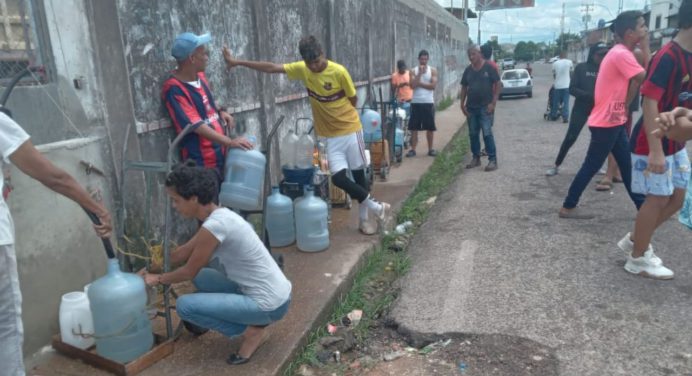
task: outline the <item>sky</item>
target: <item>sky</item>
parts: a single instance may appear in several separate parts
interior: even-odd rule
[[[563,0],[535,0],[535,7],[531,8],[506,9],[488,11],[483,13],[481,21],[481,42],[487,41],[492,35],[498,35],[498,43],[516,43],[520,41],[548,42],[556,39],[560,32],[562,8]],[[565,0],[565,31],[574,33],[584,30],[585,25],[582,19],[585,0]],[[591,19],[589,25],[590,29],[595,27],[599,19],[611,20],[615,18],[618,8],[618,0],[588,0],[589,4],[594,4],[590,11]],[[624,0],[623,10],[643,9],[645,4],[646,0]],[[478,24],[478,18],[468,20],[469,28],[469,37],[475,41],[477,40]],[[449,7],[451,2],[455,8],[462,6],[463,0],[434,0],[444,7]],[[475,12],[475,0],[469,0],[469,5]]]

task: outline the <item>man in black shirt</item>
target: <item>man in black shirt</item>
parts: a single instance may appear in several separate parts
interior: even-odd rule
[[[586,62],[577,64],[574,70],[570,84],[569,91],[571,95],[575,97],[575,101],[572,111],[567,132],[563,141],[553,167],[546,171],[546,176],[553,176],[558,174],[559,167],[563,162],[569,150],[576,141],[587,120],[594,105],[594,94],[595,84],[600,64],[609,48],[603,43],[598,43],[590,47],[588,58]]]
[[[465,168],[472,168],[480,166],[480,141],[479,137],[482,129],[485,146],[489,161],[484,171],[493,171],[497,169],[497,160],[496,149],[492,129],[494,111],[500,90],[500,79],[497,70],[485,61],[478,46],[474,45],[468,49],[468,54],[471,65],[466,68],[463,74],[461,82],[461,110],[467,117],[469,129],[469,135],[473,159]]]

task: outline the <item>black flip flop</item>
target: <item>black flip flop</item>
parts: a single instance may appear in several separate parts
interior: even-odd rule
[[[230,365],[240,365],[249,362],[250,358],[245,358],[241,356],[236,353],[233,353],[227,358],[226,362]]]

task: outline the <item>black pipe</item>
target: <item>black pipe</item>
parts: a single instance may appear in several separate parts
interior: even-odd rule
[[[106,238],[101,238],[102,242],[104,246],[107,256],[110,259],[115,259],[115,253],[111,242],[110,239]],[[85,208],[83,208],[84,210],[87,214],[92,222],[97,225],[101,225],[101,222],[94,212],[92,212]]]
[[[29,66],[15,75],[4,90],[0,99],[0,106],[5,107],[7,101],[13,89],[20,80],[24,77],[32,72],[42,71],[44,67],[38,66]]]

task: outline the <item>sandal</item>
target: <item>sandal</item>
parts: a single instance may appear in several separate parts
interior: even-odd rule
[[[612,190],[613,184],[611,181],[603,179],[604,180],[599,181],[596,186],[596,191],[608,191]]]

